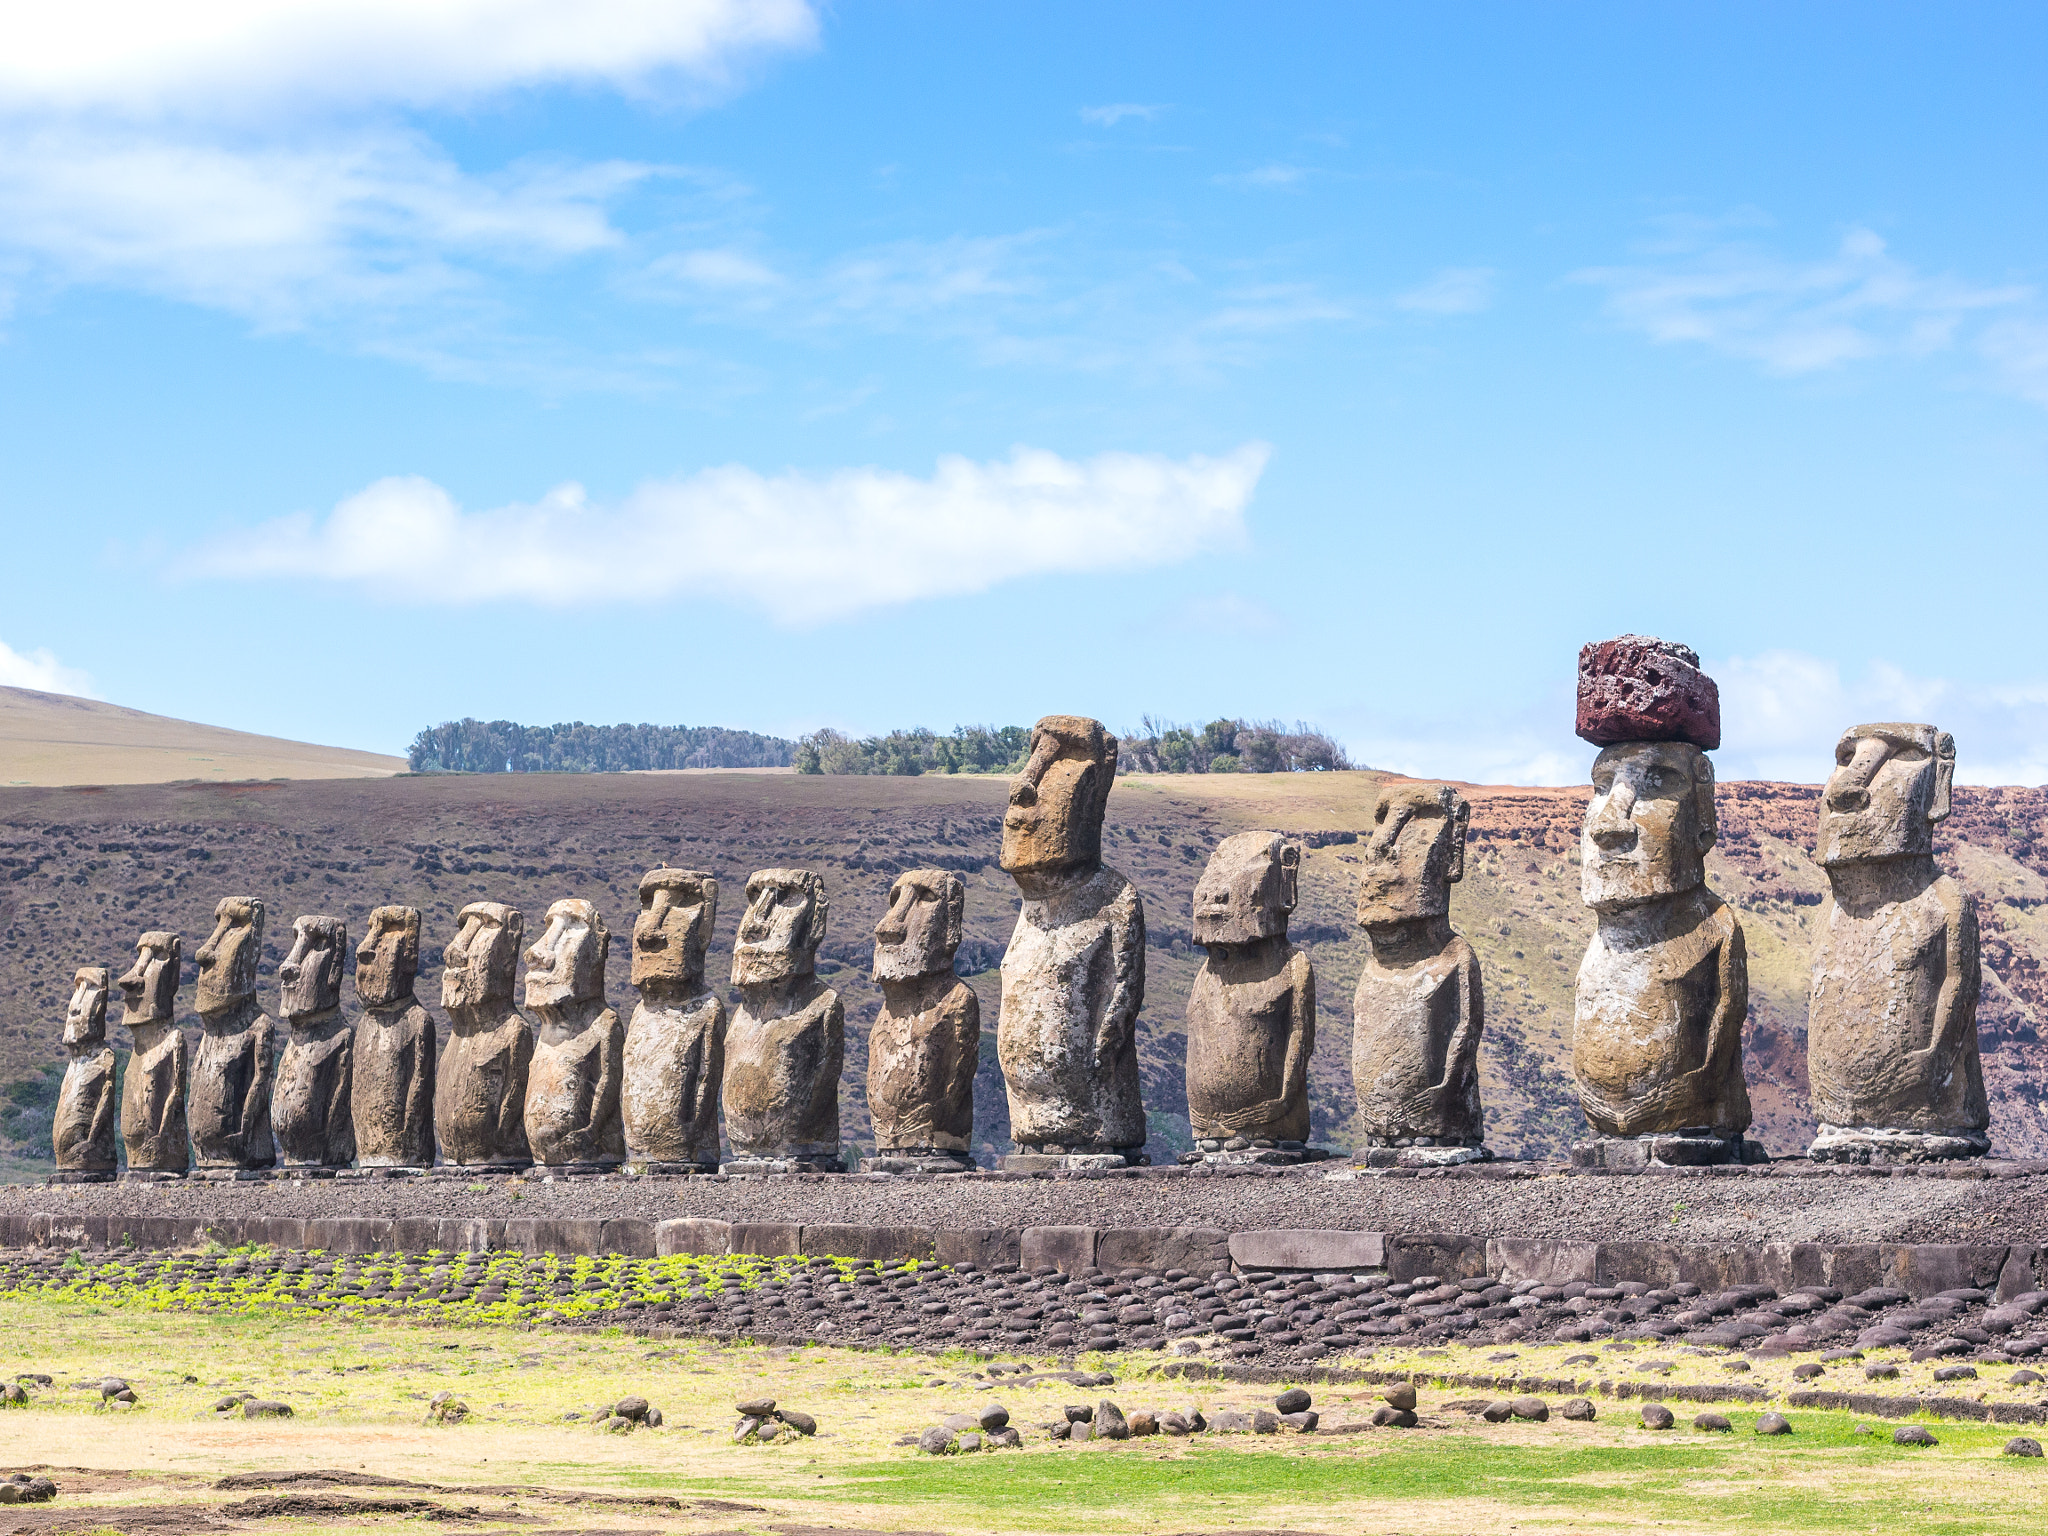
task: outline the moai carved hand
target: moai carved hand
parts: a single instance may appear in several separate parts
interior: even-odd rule
[[[364,1011],[356,1024],[352,1061],[351,1112],[359,1164],[364,1167],[429,1168],[435,1160],[434,1110],[437,1046],[434,1022],[414,993],[420,954],[421,914],[411,907],[381,906],[371,911],[366,932],[356,953],[355,992]]]
[[[973,1093],[980,1038],[978,997],[954,972],[954,958],[964,930],[965,886],[958,874],[924,868],[901,873],[891,887],[889,909],[874,929],[873,975],[884,996],[869,1038],[868,1099],[878,1147],[868,1172],[948,1171],[972,1167]]]
[[[1005,1167],[1027,1168],[1065,1164],[1121,1166],[1142,1160],[1147,1134],[1136,1056],[1136,1023],[1144,992],[1144,919],[1140,895],[1120,873],[1101,864],[1102,820],[1116,771],[1117,739],[1091,718],[1048,715],[1034,727],[1030,758],[1011,786],[999,862],[1016,880],[1024,901],[1002,967],[1002,1006],[997,1039],[1018,1153]]]
[[[1954,739],[1930,725],[1881,723],[1853,726],[1840,739],[1820,810],[1817,855],[1832,885],[1813,956],[1808,1023],[1810,1092],[1820,1131],[1809,1153],[1815,1159],[1857,1162],[1979,1156],[1989,1151],[1989,1117],[1975,1022],[1981,976],[1974,901],[1933,859],[1933,827],[1949,814],[1955,762]]]
[[[105,1039],[112,974],[107,967],[87,966],[75,971],[73,993],[66,1015],[63,1038],[68,1060],[58,1096],[52,1129],[54,1158],[60,1182],[98,1182],[111,1178],[117,1167],[116,1131],[116,1057]]]
[[[135,963],[116,983],[124,993],[123,1025],[130,1031],[134,1046],[123,1078],[120,1119],[122,1140],[131,1177],[184,1176],[192,1160],[187,1126],[188,1054],[186,1039],[175,1023],[175,1001],[182,959],[182,942],[178,934],[153,930],[139,936]]]
[[[266,910],[262,902],[250,897],[228,897],[216,904],[214,930],[195,955],[200,970],[194,1003],[202,1018],[202,1034],[192,1063],[189,1113],[195,1161],[199,1168],[226,1171],[268,1168],[276,1161],[271,1119],[278,1028],[257,1002],[257,978],[263,943]]]
[[[727,1022],[724,1004],[708,987],[703,976],[719,900],[719,882],[707,872],[662,867],[644,874],[639,887],[640,910],[634,926],[631,981],[641,994],[626,1032],[621,1107],[628,1161],[637,1169],[668,1172],[713,1169],[718,1165],[720,1092],[725,1060]]]
[[[626,1157],[620,1114],[624,1026],[605,998],[605,973],[610,935],[593,903],[567,898],[550,905],[544,934],[526,951],[525,1010],[539,1022],[524,1108],[526,1136],[536,1163],[549,1167],[617,1166]]]
[[[348,945],[344,920],[333,916],[301,916],[295,919],[293,949],[279,968],[280,1011],[287,1023],[286,1043],[278,1065],[273,1120],[281,1161],[285,1167],[336,1169],[351,1165],[357,1148],[351,1109],[354,1033],[341,1011],[341,990]]]
[[[516,1170],[531,1165],[531,1155],[524,1128],[524,1110],[534,1039],[532,1028],[512,1002],[523,929],[523,913],[500,903],[478,901],[459,910],[457,935],[444,952],[442,1004],[451,1021],[451,1034],[437,1071],[435,1117],[444,1159],[453,1165]]]
[[[1208,952],[1191,988],[1187,1008],[1186,1089],[1192,1127],[1200,1153],[1211,1161],[1301,1161],[1309,1133],[1308,1068],[1315,1041],[1315,981],[1311,960],[1288,940],[1288,920],[1297,900],[1300,848],[1277,833],[1253,832],[1232,835],[1217,846],[1193,895],[1193,939]]]
[[[1374,806],[1372,835],[1365,841],[1357,917],[1371,944],[1354,1002],[1354,1078],[1369,1162],[1445,1163],[1485,1156],[1477,1054],[1483,1032],[1483,987],[1477,957],[1449,920],[1451,886],[1462,878],[1470,807],[1462,795],[1447,785],[1398,783],[1383,786]],[[1377,1149],[1396,1149],[1379,1159]]]
[[[841,1171],[838,1085],[843,1061],[844,1013],[838,994],[815,978],[815,951],[825,933],[829,905],[819,876],[804,869],[769,869],[752,874],[747,885],[748,907],[740,922],[734,950],[733,981],[742,994],[727,1037],[723,1098],[734,1169],[761,1168]]]

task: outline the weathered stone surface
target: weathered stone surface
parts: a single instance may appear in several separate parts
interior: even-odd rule
[[[957,873],[922,868],[900,874],[891,888],[889,909],[874,930],[873,975],[884,997],[869,1035],[868,1097],[879,1159],[892,1156],[972,1166],[973,1083],[979,1057],[980,1022],[977,994],[954,973],[954,959],[962,934],[966,887]]]
[[[1488,1263],[1486,1240],[1465,1234],[1392,1234],[1385,1236],[1385,1263],[1389,1276],[1396,1281],[1412,1281],[1423,1275],[1434,1275],[1448,1279],[1472,1278],[1491,1273]]]
[[[1584,740],[1603,747],[1625,742],[1686,742],[1708,752],[1719,747],[1721,730],[1717,684],[1699,669],[1699,656],[1688,647],[1650,637],[1626,635],[1582,647],[1579,659],[1576,733]]]
[[[139,936],[135,963],[117,982],[124,994],[123,1024],[132,1035],[133,1049],[123,1077],[120,1120],[122,1141],[130,1173],[185,1174],[191,1162],[187,1115],[188,1067],[186,1039],[173,1020],[183,946],[178,934],[152,930]]]
[[[273,1117],[278,1154],[283,1166],[341,1168],[351,1165],[357,1153],[351,1105],[354,1032],[339,1007],[347,944],[344,920],[329,916],[301,916],[295,919],[293,948],[279,968],[280,1012],[287,1024],[285,1045],[277,1067]]]
[[[730,1253],[766,1256],[794,1255],[802,1252],[802,1229],[798,1224],[785,1222],[732,1223],[730,1230]]]
[[[265,922],[264,903],[249,897],[226,897],[216,905],[214,931],[196,953],[199,974],[194,1003],[202,1018],[202,1034],[191,1068],[188,1112],[195,1163],[202,1169],[250,1169],[271,1167],[276,1160],[271,1120],[277,1038],[277,1026],[258,1004],[256,993]]]
[[[1704,857],[1716,837],[1713,768],[1701,750],[1685,742],[1628,742],[1603,749],[1593,768],[1593,790],[1582,837],[1582,898],[1597,914],[1597,929],[1578,972],[1572,1060],[1582,1105],[1596,1133],[1614,1138],[1684,1133],[1721,1138],[1737,1161],[1751,1113],[1742,1067],[1741,1035],[1749,1004],[1743,931],[1732,911],[1704,883]]]
[[[1383,787],[1374,806],[1372,834],[1365,844],[1356,917],[1371,944],[1354,1001],[1353,1070],[1361,1124],[1367,1147],[1455,1148],[1482,1146],[1484,1126],[1477,1057],[1483,1031],[1483,990],[1477,957],[1449,922],[1450,886],[1462,878],[1470,804],[1449,785],[1391,784]]]
[[[1144,991],[1144,922],[1141,898],[1122,874],[1101,864],[1102,815],[1115,777],[1117,742],[1096,720],[1048,715],[1034,727],[1030,758],[1010,788],[1001,845],[1000,866],[1016,879],[1024,901],[1003,962],[998,1054],[1005,1077],[1014,1139],[1022,1155],[1111,1154],[1135,1158],[1147,1140],[1134,1033]]]
[[[445,950],[441,1000],[452,1025],[445,1053],[437,1065],[435,1120],[445,1161],[462,1166],[521,1168],[532,1162],[524,1124],[524,1108],[535,1037],[529,1023],[513,1005],[513,989],[523,930],[523,913],[502,904],[480,901],[460,909],[458,934]]]
[[[367,931],[356,953],[355,991],[363,1012],[356,1026],[351,1068],[351,1113],[359,1163],[365,1167],[431,1167],[435,1161],[434,1106],[437,1046],[434,1022],[415,995],[421,924],[420,912],[407,906],[379,906],[370,913]]]
[[[946,1265],[972,1264],[979,1268],[986,1269],[1021,1264],[1021,1232],[1016,1229],[994,1228],[966,1228],[938,1231],[935,1235],[934,1255],[936,1262]]]
[[[1202,1276],[1227,1267],[1231,1260],[1231,1235],[1222,1229],[1197,1227],[1103,1228],[1096,1244],[1096,1265],[1113,1272],[1125,1269],[1160,1271],[1182,1269]]]
[[[841,1224],[803,1224],[800,1229],[796,1251],[809,1255],[823,1255],[895,1263],[911,1260],[928,1261],[934,1257],[935,1233],[927,1228]]]
[[[685,1218],[658,1222],[654,1232],[657,1255],[661,1256],[680,1255],[717,1255],[731,1252],[732,1225],[725,1221],[706,1218]]]
[[[839,1082],[843,1058],[844,1014],[838,994],[816,980],[815,949],[826,933],[829,904],[820,877],[808,870],[773,869],[756,872],[747,882],[748,908],[741,918],[735,942],[733,980],[743,997],[728,1034],[723,1091],[727,1130],[735,1164],[789,1164],[839,1170]]]
[[[628,1161],[637,1167],[716,1168],[718,1161],[720,1092],[725,1063],[727,1019],[724,1003],[707,987],[703,973],[720,897],[718,883],[708,872],[663,867],[644,874],[639,885],[640,910],[635,922],[631,980],[641,994],[626,1032],[621,1107]]]
[[[1287,936],[1288,918],[1297,900],[1300,848],[1275,833],[1250,831],[1224,839],[1213,855],[1193,895],[1193,937],[1208,953],[1191,987],[1187,1008],[1186,1089],[1193,1132],[1205,1151],[1220,1151],[1236,1137],[1254,1143],[1304,1143],[1309,1135],[1308,1068],[1315,1041],[1314,969],[1307,955],[1292,945]]]
[[[1050,1265],[1064,1273],[1075,1273],[1094,1266],[1099,1231],[1091,1226],[1038,1226],[1024,1228],[1020,1237],[1020,1266],[1027,1270]]]
[[[1382,1233],[1331,1229],[1277,1229],[1234,1232],[1228,1238],[1229,1257],[1244,1270],[1328,1270],[1377,1268],[1387,1261],[1385,1239]]]
[[[1953,878],[1941,874],[1933,859],[1933,826],[1948,816],[1955,761],[1954,739],[1927,724],[1856,725],[1842,735],[1822,799],[1816,850],[1832,886],[1813,956],[1808,1021],[1808,1072],[1813,1110],[1821,1125],[1810,1155],[1822,1160],[1861,1161],[1983,1155],[1989,1148],[1989,1116],[1975,1023],[1981,977],[1974,901]]]
[[[625,1028],[604,997],[609,933],[593,903],[567,898],[551,904],[542,936],[526,951],[525,1012],[539,1022],[524,1103],[524,1130],[535,1163],[548,1167],[617,1165],[625,1160],[625,1147],[620,1112]]]
[[[112,975],[107,967],[81,967],[74,973],[74,990],[66,1013],[63,1040],[68,1058],[58,1097],[52,1129],[54,1161],[61,1174],[111,1174],[117,1167],[115,1129],[117,1113],[115,1056],[105,1038]]]

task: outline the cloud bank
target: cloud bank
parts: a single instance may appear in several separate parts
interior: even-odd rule
[[[642,485],[615,508],[595,507],[578,484],[560,485],[535,502],[466,513],[443,488],[421,477],[384,478],[340,503],[326,518],[294,514],[196,551],[180,564],[185,575],[236,579],[307,578],[356,585],[381,598],[418,603],[530,602],[555,607],[605,600],[657,601],[681,593],[753,606],[785,626],[806,626],[919,599],[970,594],[1019,577],[1110,572],[1170,564],[1243,538],[1243,515],[1270,454],[1265,444],[1249,444],[1221,457],[1105,453],[1080,462],[1025,447],[994,463],[944,457],[928,479],[872,468],[767,476],[738,465]]]
[[[89,698],[99,697],[91,677],[86,672],[63,665],[51,651],[42,648],[19,653],[0,641],[0,685]]]

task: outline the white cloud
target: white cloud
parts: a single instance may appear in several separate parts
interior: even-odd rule
[[[1222,174],[1213,178],[1217,184],[1232,187],[1254,189],[1269,189],[1289,187],[1299,184],[1313,174],[1310,169],[1290,164],[1275,162],[1243,172]]]
[[[1112,127],[1125,118],[1134,118],[1150,122],[1166,109],[1162,105],[1148,104],[1118,103],[1080,108],[1079,115],[1084,121],[1107,128]]]
[[[1796,376],[1879,356],[1920,356],[1948,350],[1969,339],[1982,348],[1994,333],[1971,330],[1990,316],[2033,306],[2034,290],[2020,285],[1987,286],[1922,272],[1891,254],[1882,238],[1865,228],[1849,229],[1834,255],[1810,261],[1789,260],[1747,243],[1674,240],[1654,263],[1583,270],[1573,279],[1606,289],[1608,314],[1659,343],[1690,343],[1760,363],[1771,372]]]
[[[1476,313],[1487,309],[1492,303],[1496,288],[1496,274],[1493,269],[1481,267],[1444,268],[1423,284],[1397,297],[1394,304],[1400,309],[1429,314],[1450,315]]]
[[[0,685],[89,698],[99,697],[91,677],[86,672],[63,665],[51,651],[41,648],[19,653],[0,641]]]
[[[289,516],[197,552],[182,564],[186,574],[248,579],[315,578],[362,584],[381,597],[443,604],[511,600],[559,606],[605,599],[658,600],[683,592],[752,604],[785,625],[808,625],[915,599],[975,593],[1014,577],[1135,569],[1171,563],[1243,537],[1242,516],[1270,453],[1265,444],[1249,444],[1219,458],[1107,453],[1079,462],[1024,447],[997,463],[944,457],[928,480],[872,468],[769,476],[735,465],[641,486],[614,510],[592,506],[579,485],[561,485],[538,501],[467,514],[439,485],[419,477],[385,478],[343,502],[327,517]]]
[[[756,290],[778,286],[782,280],[774,270],[753,257],[732,249],[703,249],[669,254],[654,261],[648,268],[648,275],[656,280],[675,279],[698,288],[723,292]]]
[[[458,104],[510,89],[555,84],[600,85],[635,91],[656,88],[677,75],[701,88],[726,88],[744,63],[766,52],[808,48],[818,40],[817,17],[805,0],[213,0],[183,6],[154,0],[12,0],[4,7],[6,46],[0,50],[0,110],[152,116],[169,114],[239,122],[252,114],[384,103],[418,107]]]

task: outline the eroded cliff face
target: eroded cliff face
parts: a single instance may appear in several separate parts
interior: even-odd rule
[[[437,997],[441,953],[463,903],[493,899],[536,913],[566,895],[595,901],[617,928],[636,909],[640,873],[665,862],[710,870],[737,891],[754,870],[800,863],[825,877],[834,907],[819,973],[846,1001],[844,1137],[872,1145],[865,1095],[868,1030],[881,999],[868,978],[871,938],[896,873],[914,866],[958,871],[967,885],[959,969],[981,1000],[982,1058],[975,1082],[975,1150],[1008,1150],[1007,1104],[993,1050],[1001,994],[995,969],[1017,919],[1015,884],[994,866],[1006,785],[1000,778],[863,779],[762,776],[524,775],[507,777],[0,791],[0,1086],[62,1067],[61,1029],[76,966],[122,962],[142,929],[175,928],[196,948],[221,894],[256,893],[284,920],[307,910],[345,914],[358,926],[378,904],[416,905],[424,914],[420,996]],[[1155,1158],[1188,1145],[1183,1063],[1186,996],[1203,957],[1190,935],[1193,887],[1217,842],[1232,832],[1267,827],[1300,835],[1306,847],[1290,934],[1316,964],[1319,1019],[1310,1082],[1313,1137],[1346,1150],[1355,1143],[1350,1004],[1367,951],[1354,921],[1359,847],[1381,775],[1340,774],[1121,779],[1108,800],[1103,856],[1139,888],[1148,920],[1147,994],[1139,1029],[1140,1072]],[[1489,1142],[1502,1154],[1557,1155],[1584,1130],[1569,1072],[1573,977],[1593,924],[1579,897],[1577,854],[1587,791],[1474,787],[1466,878],[1453,891],[1451,915],[1483,966],[1488,1030],[1480,1061]],[[1937,829],[1937,860],[1978,899],[1985,979],[1979,1018],[1995,1145],[2012,1154],[2048,1157],[2048,1058],[2037,1033],[2048,1007],[2048,789],[1958,789],[1953,815]],[[1818,787],[1736,782],[1719,789],[1720,842],[1708,858],[1708,881],[1738,912],[1747,934],[1752,1006],[1744,1041],[1757,1136],[1776,1153],[1802,1151],[1814,1129],[1804,1101],[1807,959],[1828,882],[1811,859]],[[727,975],[738,904],[722,906],[707,973]],[[273,1000],[282,944],[267,935],[258,995]],[[0,1139],[23,1144],[37,1130],[32,1112],[0,1120]],[[614,959],[612,996],[631,998],[623,964]],[[194,1027],[189,960],[179,1017]]]

